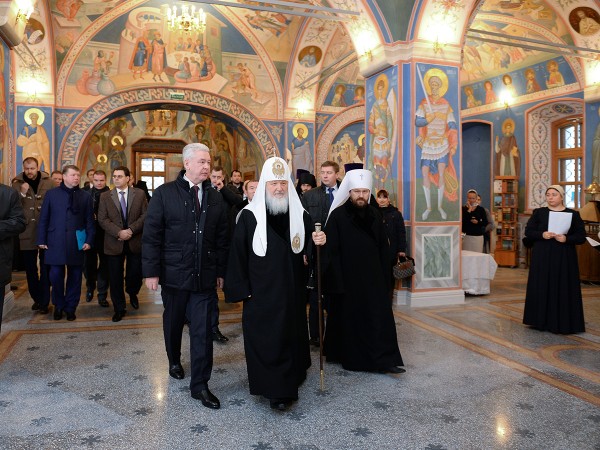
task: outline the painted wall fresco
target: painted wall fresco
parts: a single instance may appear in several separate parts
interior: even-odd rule
[[[327,95],[324,103],[326,106],[330,106],[340,108],[363,103],[365,102],[365,89],[364,85],[356,85],[341,83],[336,83],[330,90]]]
[[[55,157],[52,151],[53,133],[52,108],[45,107],[18,106],[16,112],[16,160],[18,166],[26,157],[33,157],[37,159],[41,170],[51,173],[55,166],[53,161]]]
[[[158,1],[147,2],[120,15],[93,2],[85,2],[74,12],[65,9],[60,0],[54,4],[56,57],[59,70],[67,70],[67,85],[64,93],[65,105],[84,107],[97,100],[93,97],[110,95],[117,91],[156,84],[197,89],[220,94],[233,99],[262,117],[276,117],[278,108],[274,83],[279,83],[275,69],[265,67],[264,58],[258,55],[255,48],[261,41],[251,34],[242,34],[237,28],[246,27],[262,37],[263,41],[280,40],[280,48],[291,52],[291,39],[284,37],[293,20],[281,14],[276,17],[252,12],[245,15],[243,22],[235,24],[209,5],[202,5],[207,15],[207,25],[205,33],[189,33],[169,30],[166,23],[166,3]],[[74,42],[98,16],[102,13],[107,24],[92,36],[70,68],[60,68],[69,51],[75,51]],[[271,34],[276,24],[278,31]]]
[[[398,125],[397,121],[398,113],[398,67],[393,67],[368,79],[367,84],[366,110],[367,110],[366,126],[367,144],[366,150],[367,168],[373,170],[374,176],[374,190],[386,189],[390,194],[391,201],[395,201],[397,190],[395,186],[397,177],[397,171],[396,156],[398,152]]]
[[[459,175],[457,171],[457,160],[456,152],[459,147],[459,124],[457,91],[458,81],[458,69],[422,64],[417,64],[415,77],[416,93],[416,109],[415,126],[417,161],[417,185],[422,185],[416,189],[416,220],[434,221],[459,220]]]
[[[503,91],[508,92],[513,99],[529,95],[529,98],[540,98],[540,95],[530,95],[571,84],[577,81],[575,74],[566,60],[561,55],[543,62],[514,71],[509,72],[474,83],[464,85],[461,92],[462,109],[469,109],[501,102]]]
[[[295,123],[291,122],[287,124],[287,130],[288,142],[284,158],[290,167],[293,179],[295,179],[297,170],[305,170],[314,174],[314,124],[310,123],[303,123],[299,122]]]
[[[3,41],[0,45],[0,182],[7,184],[9,183],[9,161],[11,160],[10,141],[10,136],[11,130],[9,127],[9,101],[8,94],[9,90],[8,83],[10,72],[9,64],[10,58],[6,59],[9,54],[9,49]]]
[[[213,164],[221,166],[228,175],[234,169],[253,177],[263,162],[263,158],[258,145],[245,130],[241,131],[229,123],[208,115],[186,111],[180,111],[165,109],[156,109],[132,113],[113,119],[98,127],[94,131],[83,144],[78,160],[82,170],[95,169],[109,173],[117,166],[124,165],[133,169],[135,163],[132,159],[132,145],[144,138],[172,140],[180,140],[186,143],[199,142],[209,147]]]
[[[337,162],[340,167],[340,179],[345,175],[344,165],[348,163],[359,163],[364,164],[365,158],[365,127],[364,122],[357,122],[349,125],[339,132],[329,147],[327,159]]]
[[[562,20],[557,14],[554,8],[549,6],[547,2],[526,0],[515,2],[510,2],[499,0],[488,0],[482,6],[476,18],[471,25],[471,29],[519,38],[527,38],[548,41],[552,34],[563,37],[569,43],[573,42],[569,37],[570,31]],[[542,51],[505,45],[499,43],[467,38],[465,42],[463,64],[461,70],[461,83],[466,84],[473,81],[480,81],[513,71],[519,71],[549,59],[554,55]],[[502,39],[485,34],[480,34],[482,38],[500,40]]]
[[[595,102],[593,103],[586,103],[585,108],[585,119],[586,131],[585,135],[586,147],[586,161],[590,161],[591,163],[586,164],[586,172],[585,183],[586,187],[594,179],[600,183],[600,102]]]

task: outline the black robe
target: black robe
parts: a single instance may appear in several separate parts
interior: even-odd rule
[[[325,342],[325,352],[329,362],[340,362],[345,369],[359,371],[379,371],[403,365],[398,345],[395,323],[389,293],[389,274],[391,262],[389,256],[389,244],[381,214],[372,206],[367,206],[362,217],[350,201],[332,211],[327,223],[326,229],[328,256],[330,260],[324,279],[325,291],[332,294],[328,312]]]
[[[526,295],[523,323],[538,329],[564,334],[581,332],[585,331],[582,298],[580,284],[577,255],[575,245],[584,243],[586,234],[584,224],[578,212],[570,209],[564,210],[573,214],[570,228],[567,234],[567,239],[565,243],[560,243],[554,239],[547,240],[542,237],[543,232],[548,231],[549,207],[535,209],[527,224],[525,234],[528,239],[533,242]]]
[[[253,237],[257,222],[253,213],[243,209],[232,238],[224,290],[227,302],[244,301],[242,323],[250,393],[272,399],[298,399],[298,387],[306,377],[306,370],[311,365],[306,316],[306,289],[307,275],[303,260],[303,251],[295,255],[292,251],[287,227],[278,233],[267,224],[267,251],[264,257],[257,256],[252,249]],[[306,242],[311,238],[310,217],[305,212],[304,219]]]

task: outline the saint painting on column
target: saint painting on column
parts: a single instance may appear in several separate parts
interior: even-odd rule
[[[369,112],[367,123],[368,128],[371,138],[371,156],[375,179],[374,184],[375,189],[378,190],[385,188],[385,184],[391,174],[397,135],[397,131],[394,123],[396,115],[396,106],[395,93],[394,89],[389,87],[389,82],[387,74],[383,73],[376,78],[374,85],[374,92],[375,100]]]
[[[444,96],[448,90],[448,77],[444,71],[438,68],[432,68],[427,71],[423,77],[417,68],[417,76],[426,96],[419,104],[417,109],[415,123],[418,135],[416,141],[417,147],[420,151],[421,157],[420,165],[422,176],[423,189],[426,203],[426,208],[422,213],[421,217],[423,221],[427,220],[433,209],[432,202],[432,184],[437,187],[437,210],[442,220],[447,220],[447,213],[443,206],[444,198],[455,203],[458,199],[458,183],[453,158],[458,145],[458,137],[457,120],[454,115],[453,108]]]

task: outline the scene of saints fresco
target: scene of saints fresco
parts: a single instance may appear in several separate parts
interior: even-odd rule
[[[398,128],[397,119],[398,107],[397,94],[398,76],[397,67],[392,67],[379,75],[368,79],[367,85],[366,110],[367,108],[366,150],[367,168],[373,171],[374,179],[374,190],[386,189],[390,195],[390,199],[395,203],[397,192],[397,180]]]
[[[364,85],[350,85],[342,83],[336,83],[330,90],[326,97],[324,104],[327,106],[342,108],[359,104],[364,104],[365,100],[365,89]]]
[[[249,177],[255,177],[258,168],[262,166],[263,158],[257,143],[245,130],[238,130],[227,123],[210,116],[186,111],[162,110],[161,109],[132,113],[109,121],[95,130],[87,139],[80,154],[79,163],[83,171],[90,169],[101,170],[110,173],[116,167],[122,165],[133,168],[136,162],[132,160],[132,145],[144,138],[178,140],[188,143],[201,142],[210,148],[212,164],[222,166],[228,176],[234,168]]]
[[[415,80],[416,88],[416,113],[415,122],[417,174],[416,205],[416,219],[424,221],[455,221],[459,219],[459,177],[457,173],[459,141],[457,98],[458,68],[443,67],[421,64],[417,64]]]
[[[576,82],[576,77],[567,61],[561,56],[557,56],[540,63],[531,65],[521,69],[512,71],[474,83],[468,84],[462,87],[462,106],[464,110],[484,105],[495,104],[503,99],[504,92],[514,99],[518,97],[556,88]]]
[[[480,11],[486,15],[486,20],[476,19],[471,26],[471,30],[479,30],[520,38],[527,38],[547,41],[546,37],[534,29],[542,27],[560,36],[568,35],[569,31],[562,20],[558,20],[554,5],[550,6],[549,2],[526,0],[516,2],[500,0],[488,0],[482,4]],[[516,73],[522,73],[526,68],[541,64],[548,59],[548,53],[535,50],[467,38],[465,42],[463,64],[461,71],[461,83],[470,84],[475,81],[484,81],[488,79],[493,79],[505,73],[510,74],[517,86],[522,88],[520,95],[524,94],[525,82],[521,83],[515,76]],[[544,72],[536,71],[538,83],[545,89]],[[517,25],[514,20],[510,20],[508,16],[513,17],[525,25]],[[491,38],[489,34],[480,34],[484,38]],[[485,105],[483,97],[475,96]],[[494,20],[487,18],[492,16],[498,17]],[[477,36],[476,31],[469,33]],[[494,84],[495,88],[501,87]]]
[[[99,96],[107,96],[121,90],[158,85],[199,89],[228,97],[247,107],[258,116],[267,118],[276,116],[275,87],[286,65],[267,65],[244,36],[250,34],[264,45],[273,61],[279,63],[278,56],[289,55],[293,42],[288,33],[297,30],[299,20],[279,13],[238,9],[234,18],[228,18],[208,4],[201,4],[207,16],[206,29],[203,33],[170,30],[166,21],[168,5],[161,1],[150,1],[133,8],[119,1],[96,1],[80,2],[57,0],[53,3],[55,44],[58,70],[67,74],[67,85],[64,92],[65,106],[84,107],[96,102]],[[94,30],[98,14],[106,14],[102,19],[111,18],[110,23],[94,32],[84,46],[78,39],[84,30]],[[316,58],[322,56],[309,48],[306,52]],[[234,25],[231,20],[239,21],[240,15],[244,22]]]
[[[340,167],[339,175],[341,179],[345,175],[344,164],[351,163],[359,163],[364,164],[365,158],[365,129],[364,122],[359,122],[348,125],[340,131],[334,139],[328,151],[327,159],[338,163]]]

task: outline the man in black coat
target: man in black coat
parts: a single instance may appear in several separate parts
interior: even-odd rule
[[[84,274],[86,278],[86,285],[87,289],[86,298],[86,302],[91,302],[96,286],[98,289],[98,302],[100,306],[105,307],[109,306],[107,299],[109,280],[108,266],[104,252],[104,230],[98,225],[98,211],[101,194],[110,190],[106,185],[106,172],[99,170],[94,172],[92,179],[92,186],[89,191],[92,198],[93,206],[95,230],[96,230],[94,246],[85,253],[85,259]]]
[[[333,161],[325,161],[321,166],[320,171],[321,185],[317,188],[305,192],[301,199],[303,206],[309,214],[312,220],[313,224],[318,223],[324,226],[330,207],[335,196],[339,185],[338,177],[339,169],[339,165]],[[318,299],[317,288],[315,285],[309,295],[309,324],[310,342],[314,347],[319,345]],[[309,261],[310,269],[313,273],[312,277],[315,281],[317,277],[314,273],[316,270],[316,265],[315,261]],[[323,303],[326,310],[325,298]]]
[[[13,239],[25,230],[26,226],[26,222],[19,196],[16,190],[4,185],[0,184],[0,330],[4,304],[5,286],[11,281],[13,248],[14,248]]]
[[[324,278],[324,289],[332,295],[328,311],[328,320],[324,346],[328,362],[340,362],[344,369],[356,371],[374,371],[398,374],[404,372],[402,359],[398,345],[395,323],[389,295],[389,242],[381,215],[374,206],[369,204],[372,187],[372,174],[369,170],[358,169],[347,173],[331,208],[325,229],[327,235],[330,264]]]
[[[169,364],[169,374],[176,379],[183,379],[184,373],[180,358],[182,333],[186,316],[189,321],[191,364],[191,375],[190,388],[192,397],[200,400],[205,407],[217,409],[221,406],[218,398],[211,393],[208,386],[213,364],[213,349],[211,319],[215,305],[216,287],[223,287],[228,249],[228,209],[219,193],[210,186],[209,176],[211,159],[208,147],[203,144],[193,143],[185,146],[183,150],[184,168],[175,181],[164,184],[155,190],[147,211],[142,239],[143,274],[146,286],[152,290],[157,290],[160,283],[164,307],[163,322],[164,335]]]

